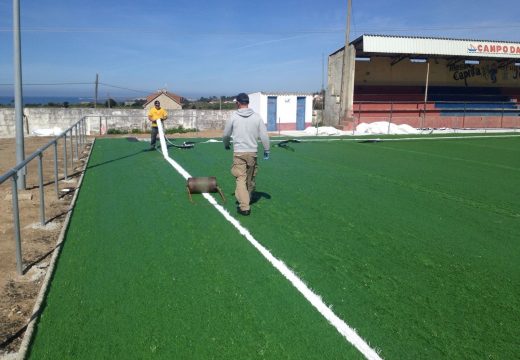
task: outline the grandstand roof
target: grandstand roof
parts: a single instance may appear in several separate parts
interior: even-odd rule
[[[438,56],[442,57],[447,56],[474,58],[520,59],[520,42],[488,40],[468,39],[462,39],[431,37],[382,35],[364,34],[350,43],[356,48],[356,56],[391,56],[400,55],[421,57]],[[343,51],[344,47],[332,54]]]

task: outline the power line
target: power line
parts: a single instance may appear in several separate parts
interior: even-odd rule
[[[95,82],[60,82],[58,83],[24,83],[23,86],[56,86],[77,85],[95,85]],[[107,87],[130,91],[140,93],[152,93],[155,91],[149,90],[138,90],[125,87],[117,85],[104,83],[99,81],[99,84]],[[13,86],[13,83],[0,83],[0,86]]]
[[[99,82],[100,85],[103,85],[107,87],[116,88],[118,89],[131,91],[139,93],[147,93],[147,94],[155,92],[156,91],[144,90],[137,90],[124,87],[110,84]]]
[[[225,31],[199,32],[181,31],[183,30],[170,29],[177,35],[188,36],[192,35],[197,36],[226,36],[235,35],[239,36],[260,35],[285,34],[309,34],[332,33],[341,32],[341,29],[321,29],[299,30],[262,31],[256,31],[252,32],[242,31],[237,32]],[[158,33],[159,31],[135,28],[68,28],[46,27],[25,27],[20,30],[23,32],[32,32],[81,33],[133,33],[137,32],[142,33]],[[12,29],[0,27],[0,32],[12,32]]]
[[[109,28],[70,28],[48,27],[24,27],[20,30],[23,32],[38,32],[61,33],[97,33],[118,32],[122,33],[131,32],[135,32],[150,33],[157,32],[147,29],[141,29]],[[0,27],[0,32],[11,32],[13,30],[5,27]]]
[[[22,85],[27,86],[52,86],[71,85],[91,85],[94,83],[90,82],[66,82],[64,83],[25,83]],[[4,84],[0,84],[0,86],[13,86],[13,83],[2,83]]]
[[[413,31],[428,31],[451,30],[467,30],[490,29],[505,29],[520,28],[520,25],[509,25],[505,26],[465,26],[443,27],[426,27],[422,28],[422,27],[384,28],[357,28],[356,33],[380,31],[383,32]]]
[[[185,36],[239,36],[262,35],[285,34],[320,34],[343,33],[344,29],[339,28],[331,29],[311,29],[293,30],[289,29],[285,30],[259,31],[243,31],[235,32],[225,31],[199,32],[185,31],[172,29],[176,35]],[[511,24],[491,25],[445,26],[419,27],[386,28],[384,27],[356,27],[358,32],[389,31],[387,32],[404,31],[425,31],[448,30],[467,30],[490,29],[509,29],[520,28],[520,24],[515,23]],[[70,28],[48,27],[25,27],[20,30],[23,32],[51,32],[74,33],[125,33],[129,32],[133,33],[137,32],[142,33],[156,33],[157,31],[147,29],[131,28]],[[12,28],[0,27],[0,32],[12,32]]]

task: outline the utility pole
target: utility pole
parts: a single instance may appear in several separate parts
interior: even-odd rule
[[[322,119],[323,121],[323,116],[325,101],[325,95],[324,82],[325,62],[324,58],[324,54],[322,52],[322,69],[321,90],[322,108]]]
[[[98,96],[98,92],[99,78],[98,74],[96,74],[95,89],[94,107],[95,109],[97,106]]]
[[[351,60],[352,56],[350,46],[350,32],[351,14],[352,4],[351,0],[348,0],[347,5],[347,17],[346,21],[345,44],[343,55],[343,62],[341,80],[341,88],[340,92],[341,96],[340,101],[339,122],[346,120],[351,116],[352,110],[352,100],[353,95],[351,89],[353,89],[353,74],[351,70],[353,65]]]
[[[22,83],[21,49],[20,13],[20,0],[13,0],[13,37],[14,59],[14,87],[15,109],[15,122],[16,152],[16,159],[17,163],[23,162],[25,158],[23,126],[23,106]],[[17,185],[19,189],[25,190],[26,184],[25,171],[25,167],[18,172]]]
[[[426,78],[425,90],[424,103],[423,113],[422,120],[421,128],[424,128],[425,121],[426,115],[426,111],[428,95],[429,78],[430,68],[429,63],[429,59],[427,59],[426,62],[427,65]]]

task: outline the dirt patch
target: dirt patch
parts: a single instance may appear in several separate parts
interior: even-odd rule
[[[12,181],[8,180],[0,186],[0,257],[2,261],[0,265],[0,355],[17,351],[30,318],[38,294],[65,218],[70,206],[72,195],[61,191],[66,188],[75,188],[84,167],[90,144],[79,150],[79,157],[71,161],[70,143],[68,142],[67,181],[64,177],[63,140],[59,140],[58,145],[58,193],[56,193],[54,167],[54,146],[47,149],[43,156],[43,175],[45,211],[45,224],[41,225],[38,167],[38,158],[31,161],[27,167],[26,190],[18,190],[23,274],[19,275],[16,270],[16,247],[14,229],[12,194]],[[16,164],[16,145],[14,139],[0,139],[0,174],[4,174]],[[53,137],[27,137],[24,142],[26,157],[48,143]],[[74,142],[74,154],[77,147]]]
[[[0,260],[0,331],[0,357],[8,353],[18,352],[26,327],[30,320],[35,302],[46,274],[52,255],[54,251],[80,177],[83,171],[93,138],[90,138],[84,149],[79,149],[80,156],[71,163],[70,147],[68,151],[67,170],[68,179],[64,180],[63,147],[63,140],[58,141],[58,185],[59,195],[56,194],[54,168],[54,150],[52,146],[44,152],[43,167],[45,210],[46,223],[42,227],[40,217],[40,202],[37,158],[28,165],[26,179],[26,190],[19,190],[19,204],[22,254],[23,262],[23,275],[18,275],[16,269],[16,249],[12,208],[12,187],[11,179],[0,185]],[[0,176],[16,165],[16,145],[14,139],[0,139]],[[27,156],[50,141],[53,137],[27,137],[25,141],[25,152]],[[223,135],[220,129],[200,132],[168,135],[174,138],[219,138]],[[136,135],[142,139],[149,139],[149,135]],[[129,137],[134,135],[115,135],[109,137]]]

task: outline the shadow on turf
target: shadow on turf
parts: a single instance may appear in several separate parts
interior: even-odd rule
[[[377,143],[383,141],[380,139],[367,139],[363,140],[357,142],[359,143]]]
[[[258,192],[254,191],[252,195],[250,200],[250,204],[252,204],[256,203],[262,199],[263,198],[269,200],[271,199],[271,195],[267,193],[263,192]]]
[[[149,151],[148,149],[144,149],[137,152],[127,155],[117,158],[100,163],[89,166],[85,169],[91,169],[100,166],[104,165],[117,161],[132,157],[140,154],[145,153]]]
[[[254,204],[258,202],[263,198],[269,200],[271,199],[271,195],[267,193],[263,192],[258,192],[254,191],[252,195],[250,201],[250,205]],[[236,194],[232,193],[231,192],[230,196],[234,196]],[[238,204],[238,201],[236,201],[236,204]]]

